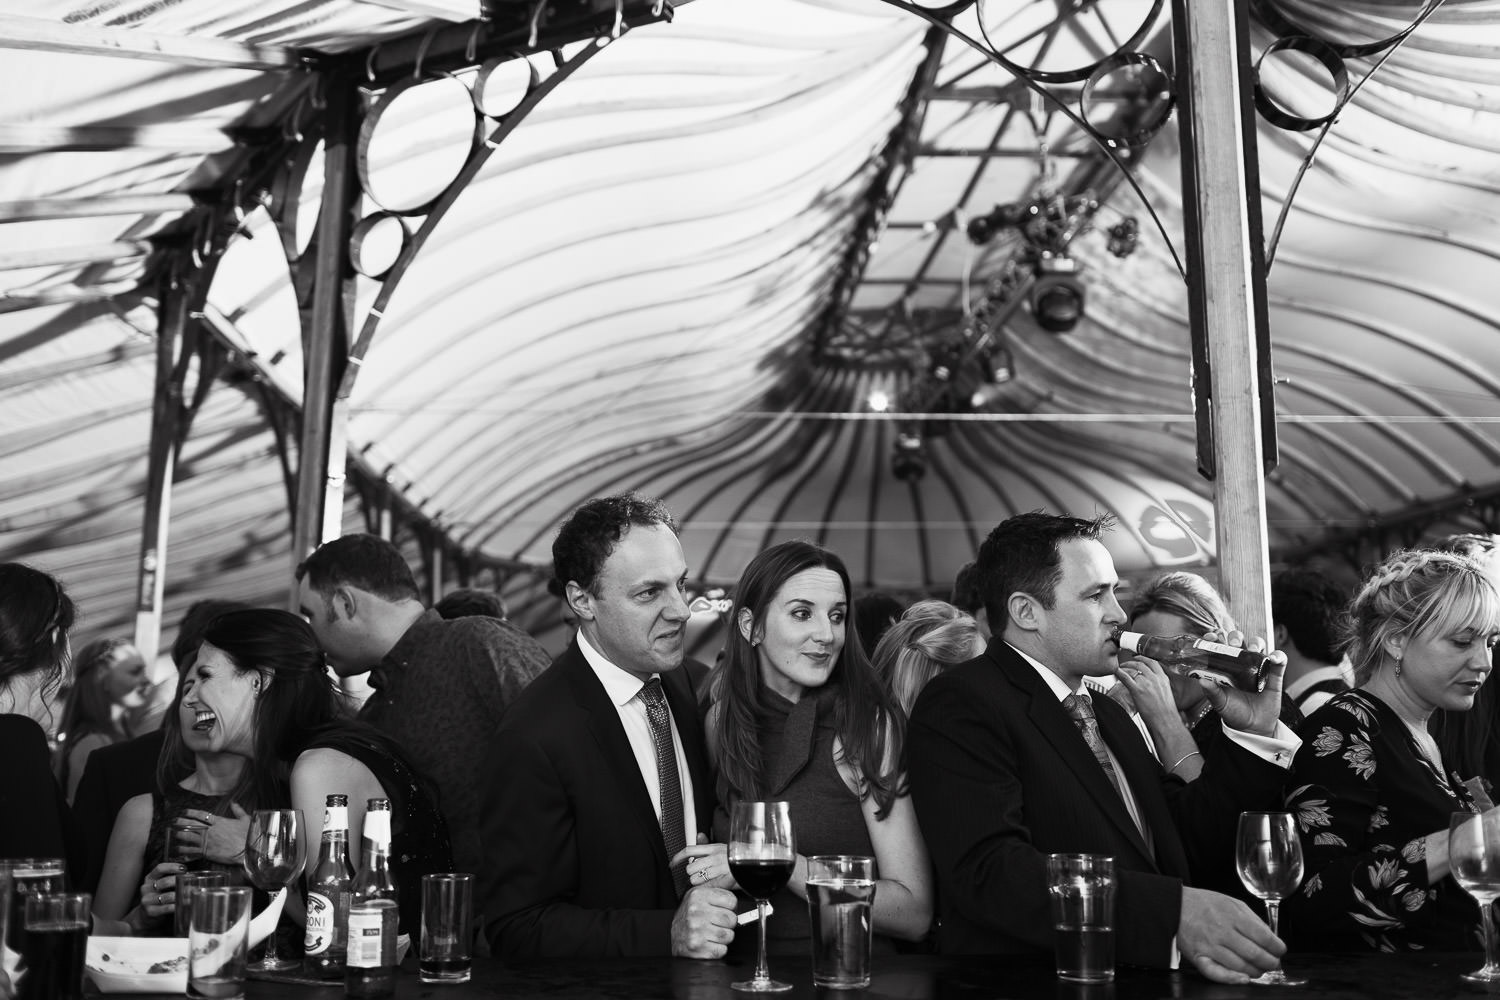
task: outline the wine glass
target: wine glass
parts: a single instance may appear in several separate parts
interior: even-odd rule
[[[1463,975],[1462,979],[1479,984],[1492,984],[1500,982],[1500,966],[1497,962],[1493,905],[1500,892],[1500,816],[1494,809],[1480,814],[1463,812],[1452,814],[1448,838],[1449,861],[1453,879],[1479,903],[1484,934],[1486,961],[1481,969]]]
[[[787,801],[741,801],[733,806],[728,859],[730,871],[741,888],[756,899],[759,918],[759,944],[756,970],[753,979],[730,984],[734,990],[757,992],[779,992],[791,990],[791,985],[773,980],[769,976],[766,954],[766,928],[769,898],[787,884],[795,863],[795,848]]]
[[[1265,901],[1268,925],[1273,934],[1278,934],[1280,901],[1299,888],[1303,874],[1303,861],[1300,838],[1295,816],[1287,812],[1242,812],[1238,822],[1236,861],[1242,882],[1252,894]],[[1250,981],[1262,985],[1293,986],[1306,985],[1307,980],[1290,978],[1279,968],[1275,968]]]
[[[243,861],[245,871],[251,883],[258,888],[271,893],[282,890],[302,873],[306,860],[305,824],[301,810],[256,810],[250,821]],[[267,937],[264,957],[246,967],[256,971],[277,971],[298,967],[300,963],[292,959],[282,959],[277,954],[275,931]]]

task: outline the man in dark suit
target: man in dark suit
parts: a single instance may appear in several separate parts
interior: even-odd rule
[[[725,954],[735,926],[734,895],[725,888],[690,882],[682,858],[693,853],[693,882],[724,877],[712,855],[690,848],[710,826],[715,797],[694,691],[681,668],[688,609],[683,593],[687,568],[671,517],[658,501],[627,495],[587,501],[563,525],[553,547],[555,580],[579,626],[575,640],[508,708],[490,750],[484,774],[482,895],[487,935],[495,953],[508,957],[650,955],[717,958]]]
[[[1180,953],[1209,978],[1238,983],[1275,966],[1284,946],[1243,902],[1189,886],[1192,869],[1232,854],[1237,816],[1242,809],[1279,809],[1281,780],[1298,742],[1277,720],[1281,669],[1258,697],[1217,688],[1211,695],[1230,732],[1230,748],[1189,786],[1160,768],[1125,711],[1108,698],[1084,700],[1083,676],[1114,673],[1118,648],[1114,635],[1126,617],[1114,595],[1118,582],[1111,557],[1098,537],[1108,523],[1034,512],[1009,519],[993,531],[978,553],[978,576],[994,635],[984,655],[941,674],[925,688],[912,713],[908,748],[913,799],[938,875],[943,912],[939,941],[943,952],[1049,952],[1054,944],[1044,869],[1048,852],[1113,855],[1117,873],[1115,933],[1117,959],[1122,963],[1175,968]]]

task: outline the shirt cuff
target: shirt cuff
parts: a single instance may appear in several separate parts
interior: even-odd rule
[[[1263,736],[1233,729],[1223,724],[1223,731],[1228,738],[1253,754],[1284,769],[1289,769],[1293,759],[1302,742],[1285,723],[1278,720],[1276,728],[1271,736]]]
[[[1178,970],[1181,966],[1182,954],[1176,936],[1174,935],[1171,942],[1171,947],[1169,959],[1169,970]]]

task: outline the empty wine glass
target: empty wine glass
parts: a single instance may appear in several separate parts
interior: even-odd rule
[[[743,890],[756,899],[759,917],[759,943],[757,964],[753,979],[730,984],[734,990],[757,992],[779,992],[791,990],[791,985],[770,979],[766,954],[766,928],[769,898],[787,884],[795,863],[795,847],[787,802],[743,801],[733,806],[728,857],[730,872]]]
[[[245,871],[252,884],[265,891],[272,893],[282,890],[302,873],[306,859],[305,824],[300,810],[285,809],[281,810],[258,810],[253,814],[248,831],[243,861]],[[298,967],[301,963],[292,959],[281,959],[277,954],[275,931],[267,937],[263,958],[247,967],[256,971],[277,971]]]
[[[1287,812],[1243,812],[1239,818],[1236,849],[1236,862],[1242,882],[1252,894],[1265,901],[1268,926],[1273,934],[1279,934],[1279,903],[1299,887],[1303,874],[1303,861],[1300,838],[1295,816]],[[1306,980],[1287,977],[1280,967],[1264,973],[1250,982],[1262,985],[1293,986],[1306,985]]]
[[[1494,809],[1481,814],[1464,812],[1452,814],[1448,836],[1449,862],[1454,880],[1476,900],[1479,906],[1484,934],[1486,961],[1481,969],[1463,975],[1462,979],[1479,984],[1494,984],[1500,981],[1500,966],[1497,962],[1496,933],[1492,907],[1500,891],[1500,814]]]

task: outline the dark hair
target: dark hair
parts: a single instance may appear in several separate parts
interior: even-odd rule
[[[75,606],[58,581],[49,574],[20,563],[0,563],[0,689],[7,688],[15,678],[44,671],[41,689],[44,694],[55,692],[62,678],[68,650],[68,635],[75,621]]]
[[[882,592],[870,592],[856,599],[853,605],[853,619],[856,633],[867,658],[871,656],[881,637],[903,614],[906,606],[893,596]]]
[[[787,541],[761,552],[750,562],[735,589],[735,607],[730,620],[723,661],[718,668],[710,716],[716,731],[714,751],[721,775],[730,790],[746,799],[760,799],[764,790],[763,761],[757,721],[764,713],[765,692],[756,649],[737,625],[742,611],[748,609],[755,629],[763,622],[772,599],[786,582],[805,569],[822,568],[833,570],[841,579],[846,597],[852,589],[846,566],[837,555],[808,541]],[[888,690],[876,677],[858,641],[850,641],[847,626],[845,641],[826,685],[833,699],[833,727],[843,747],[844,758],[863,775],[863,797],[873,796],[878,808],[877,817],[884,818],[895,798],[904,793],[904,744],[905,720]]]
[[[1324,573],[1312,568],[1289,568],[1277,574],[1271,584],[1272,617],[1275,624],[1286,627],[1290,640],[1301,654],[1325,664],[1336,664],[1342,658],[1337,650],[1339,618],[1348,602],[1350,596]]]
[[[976,562],[977,580],[992,633],[1001,636],[1008,622],[1007,598],[1016,593],[1028,593],[1048,609],[1055,607],[1055,589],[1061,578],[1060,542],[1076,539],[1096,540],[1113,526],[1113,516],[1105,515],[1089,520],[1037,510],[1010,517],[993,529],[980,548]]]
[[[222,599],[201,599],[190,605],[178,626],[178,631],[171,648],[170,655],[180,675],[190,665],[202,640],[204,631],[218,615],[231,611],[249,609],[249,605],[237,601]]]
[[[433,607],[445,621],[462,617],[480,616],[504,620],[509,616],[505,601],[499,594],[491,590],[464,588],[451,591],[443,596]]]
[[[971,615],[984,608],[983,594],[979,585],[976,561],[970,561],[960,568],[956,576],[951,595],[950,603],[959,610]]]
[[[321,595],[327,596],[340,586],[351,586],[375,595],[387,601],[421,600],[421,595],[409,566],[399,550],[393,544],[374,535],[358,533],[347,535],[325,543],[300,563],[296,570],[296,580],[307,579],[312,589]]]
[[[675,533],[679,528],[662,501],[631,493],[592,499],[578,507],[561,527],[553,544],[553,580],[547,588],[557,596],[566,596],[566,583],[573,582],[596,596],[598,575],[615,547],[630,527],[664,525]]]
[[[258,608],[227,612],[214,618],[203,634],[203,642],[225,652],[240,674],[256,671],[265,681],[254,709],[254,747],[239,783],[229,796],[247,810],[270,807],[287,799],[290,768],[315,731],[345,718],[344,705],[326,670],[326,662],[310,625],[300,616],[283,610]],[[165,790],[180,772],[168,769],[172,762],[164,751],[158,770],[158,784]]]

